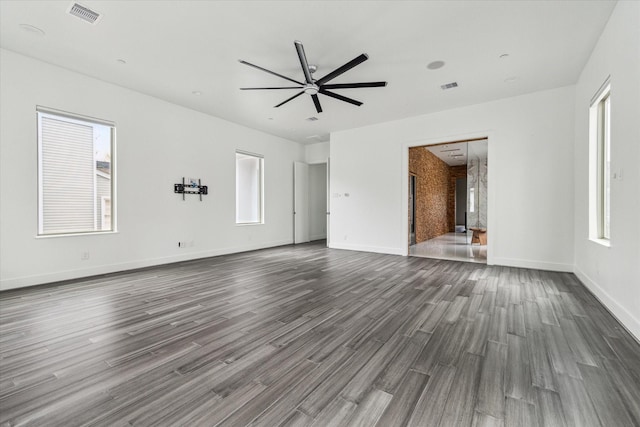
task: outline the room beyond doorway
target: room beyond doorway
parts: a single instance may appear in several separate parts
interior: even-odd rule
[[[486,245],[474,244],[470,244],[466,233],[452,232],[409,246],[409,256],[472,262],[486,264],[487,260],[487,249]]]
[[[293,178],[294,196],[293,228],[295,244],[304,243],[320,240],[327,240],[329,223],[328,217],[329,213],[329,196],[328,163],[316,163],[310,164],[302,162],[295,162]]]
[[[487,263],[487,241],[490,233],[487,228],[488,150],[488,138],[478,138],[471,140],[459,141],[413,147],[409,147],[409,218],[408,255],[413,256],[481,263]]]

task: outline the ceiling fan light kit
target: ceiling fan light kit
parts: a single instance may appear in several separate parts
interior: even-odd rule
[[[326,75],[319,79],[315,79],[311,76],[317,69],[317,65],[309,65],[302,43],[296,40],[294,43],[305,79],[304,83],[240,59],[240,63],[244,64],[282,78],[298,85],[299,86],[275,87],[259,87],[239,88],[242,90],[271,90],[294,89],[300,89],[301,91],[275,106],[275,108],[279,107],[303,94],[309,94],[313,101],[317,112],[321,114],[322,110],[318,94],[322,94],[359,107],[363,103],[356,100],[333,92],[327,89],[345,89],[375,87],[383,87],[387,85],[385,81],[372,82],[329,84],[327,83],[337,77],[368,59],[368,54],[362,54]]]

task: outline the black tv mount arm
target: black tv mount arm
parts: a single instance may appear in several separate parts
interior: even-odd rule
[[[199,178],[197,186],[195,183],[185,184],[185,179],[183,176],[181,183],[174,184],[174,193],[182,194],[183,200],[185,200],[185,194],[195,194],[199,195],[200,201],[202,201],[202,195],[208,195],[208,187],[205,185],[201,185],[201,181]]]

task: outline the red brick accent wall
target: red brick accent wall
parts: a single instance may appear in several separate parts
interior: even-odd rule
[[[462,165],[460,166],[453,166],[449,167],[449,175],[450,177],[448,189],[448,228],[449,232],[454,232],[456,223],[455,222],[455,202],[456,196],[455,192],[456,188],[456,180],[459,178],[465,178],[467,175],[467,165]]]
[[[419,243],[447,233],[449,229],[448,219],[449,187],[450,183],[449,166],[424,147],[414,147],[409,149],[409,170],[411,174],[416,175],[416,242]]]

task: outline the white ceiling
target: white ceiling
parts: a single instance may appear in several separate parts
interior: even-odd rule
[[[60,66],[240,124],[303,143],[327,140],[331,132],[542,90],[574,84],[616,2],[612,1],[187,1],[78,1],[103,15],[94,26],[66,13],[72,1],[0,1],[0,46]],[[334,90],[364,103],[360,108],[320,94],[324,112],[318,115],[309,96],[305,94],[279,108],[272,108],[296,91],[239,91],[240,86],[288,86],[290,82],[239,63],[239,58],[298,80],[304,80],[293,42],[302,40],[309,62],[319,67],[314,77],[318,78],[365,52],[370,59],[337,78],[332,83],[387,80],[388,87]],[[23,29],[20,24],[32,25],[45,31],[44,37]],[[428,63],[442,59],[446,66],[437,70],[427,70]],[[440,90],[440,85],[456,81],[460,87],[446,91]],[[305,119],[315,116],[320,120],[310,122]]]
[[[461,142],[430,146],[425,146],[424,148],[432,153],[450,166],[459,166],[466,165],[469,158],[485,159],[488,155],[488,143],[486,139],[469,142]]]

